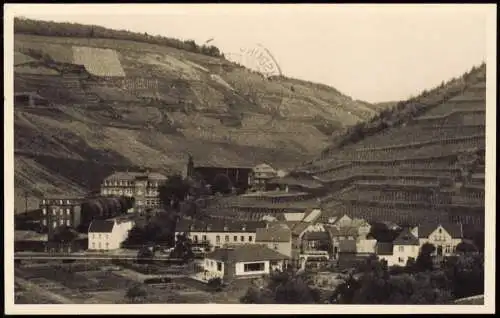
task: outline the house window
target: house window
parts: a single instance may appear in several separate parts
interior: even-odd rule
[[[248,239],[249,242],[252,242],[253,238],[252,236],[249,236]]]
[[[244,272],[253,272],[264,271],[265,265],[262,261],[261,263],[256,263],[244,264]]]
[[[398,259],[399,263],[403,263],[404,261],[404,259],[400,257]]]
[[[59,220],[59,224],[62,225],[64,224],[64,220],[60,219],[62,220]]]
[[[220,237],[218,234],[216,237],[216,242],[219,243],[220,243]]]
[[[193,237],[194,242],[198,242],[198,237],[199,236],[195,235]]]
[[[234,242],[237,242],[237,236],[234,236],[233,239]]]
[[[92,245],[92,249],[95,249],[95,242],[93,242]]]
[[[241,242],[244,242],[244,236],[241,236],[240,239]]]
[[[101,237],[101,233],[99,233],[98,236],[99,240]]]
[[[47,221],[45,218],[42,222],[45,227],[47,225]]]
[[[225,237],[225,242],[229,242],[229,237],[227,234]]]
[[[442,232],[442,229],[440,227],[438,231],[441,235]]]
[[[109,249],[109,243],[107,242],[104,244],[106,245],[106,249]]]
[[[217,271],[222,271],[222,263],[221,262],[217,262]]]
[[[69,228],[70,224],[70,220],[66,220],[66,226],[68,226]]]
[[[51,227],[56,228],[57,227],[57,223],[55,220],[53,223],[53,226]]]
[[[276,243],[274,243],[274,249],[277,250],[278,248],[278,244]]]
[[[46,208],[44,208],[42,209],[43,215],[46,215],[47,211],[46,212]]]
[[[54,209],[53,208],[52,213],[55,217],[56,214],[56,210]]]
[[[202,238],[203,241],[206,241],[207,240],[207,236],[205,235],[203,235]]]
[[[404,252],[404,246],[399,246],[399,252]]]
[[[103,249],[102,248],[100,241],[99,243],[98,246],[99,244],[99,249]]]

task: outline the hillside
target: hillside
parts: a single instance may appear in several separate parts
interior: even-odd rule
[[[197,164],[251,165],[265,161],[282,168],[292,167],[314,157],[329,144],[329,137],[335,131],[372,118],[378,112],[366,104],[358,102],[328,86],[282,77],[268,78],[226,60],[218,50],[184,42],[98,27],[27,20],[16,20],[15,29],[14,82],[16,97],[14,111],[16,209],[24,209],[24,190],[28,191],[30,198],[53,193],[82,193],[97,187],[102,178],[115,169],[145,167],[166,172],[182,169],[190,152]],[[32,96],[34,103],[25,102],[28,95]]]
[[[361,217],[371,221],[389,221],[415,225],[426,221],[462,222],[467,233],[484,227],[485,123],[486,66],[484,64],[459,77],[407,101],[397,103],[394,109],[385,111],[371,120],[345,131],[315,159],[305,165],[298,167],[293,173],[296,196],[288,199],[293,207],[301,205],[311,208],[319,204],[323,211],[322,219],[347,214],[352,217]],[[220,203],[212,213],[252,219],[275,213],[284,208],[289,210],[282,198],[280,203],[275,199],[265,200],[261,198],[250,203],[246,198],[244,209],[241,202]],[[293,184],[288,180],[283,180],[288,185]],[[323,188],[318,192],[318,182]]]

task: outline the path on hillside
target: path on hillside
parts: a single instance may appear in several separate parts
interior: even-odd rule
[[[67,298],[52,292],[26,280],[17,276],[15,276],[15,281],[21,285],[21,287],[40,295],[51,299],[55,302],[59,304],[74,304],[76,303]]]

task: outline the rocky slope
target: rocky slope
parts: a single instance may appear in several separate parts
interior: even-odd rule
[[[97,187],[104,176],[113,170],[140,167],[146,167],[166,172],[182,170],[189,152],[197,164],[252,165],[262,162],[285,168],[292,167],[317,155],[327,145],[332,132],[371,118],[380,111],[363,102],[358,102],[330,87],[285,77],[266,77],[224,59],[167,46],[134,41],[98,38],[47,36],[15,33],[15,94],[36,94],[34,106],[16,98],[14,113],[16,209],[24,209],[24,189],[32,198],[51,193],[82,193]],[[57,30],[58,24],[53,22],[52,27]]]

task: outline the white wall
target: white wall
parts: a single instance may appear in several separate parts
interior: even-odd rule
[[[305,212],[296,212],[292,213],[284,213],[285,220],[288,221],[300,221],[304,218],[305,214]]]
[[[223,278],[224,274],[224,268],[225,264],[223,262],[213,259],[205,258],[204,262],[203,263],[203,268],[207,271],[209,272],[207,276],[207,279],[214,278],[216,277]],[[217,268],[217,263],[221,263],[221,269],[220,272]]]
[[[187,236],[193,240],[196,235],[199,243],[203,241],[203,236],[206,236],[207,242],[208,240],[212,246],[213,244],[212,250],[217,246],[221,247],[225,244],[239,245],[240,244],[255,244],[256,232],[189,232]],[[219,236],[220,241],[217,243],[217,236]],[[237,241],[234,241],[234,236],[237,236]],[[244,241],[240,240],[242,235],[244,237]],[[228,235],[229,241],[224,240]],[[176,232],[176,236],[181,233],[182,232]]]
[[[406,266],[406,264],[409,258],[413,258],[415,259],[415,261],[418,256],[420,247],[417,245],[395,245],[393,248],[392,265]]]
[[[440,225],[436,230],[431,233],[428,238],[419,238],[420,247],[426,243],[432,243],[436,248],[436,253],[438,247],[441,246],[443,251],[443,255],[448,256],[454,254],[454,251],[457,245],[462,242],[462,239],[456,239],[452,238],[450,234]],[[441,233],[438,231],[441,230]]]
[[[237,262],[235,265],[235,275],[238,276],[244,276],[253,275],[266,274],[270,273],[270,262],[268,261],[259,261],[257,262]],[[250,272],[245,272],[244,269],[244,265],[247,264],[251,264],[253,263],[264,263],[264,270],[260,271]]]
[[[127,239],[128,233],[133,226],[134,222],[130,221],[125,222],[117,223],[116,222],[111,233],[108,232],[104,233],[88,233],[88,249],[93,250],[113,250],[121,248],[121,243]]]
[[[357,254],[358,253],[375,253],[375,248],[377,241],[374,239],[359,239],[356,243]]]

